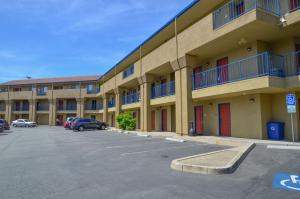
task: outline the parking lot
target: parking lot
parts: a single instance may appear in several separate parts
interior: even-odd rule
[[[72,132],[58,127],[42,127],[35,128],[12,128],[11,132],[0,134],[0,198],[7,199],[21,198],[26,199],[40,199],[49,198],[62,199],[126,198],[130,199],[151,198],[203,198],[207,199],[214,198],[300,198],[300,192],[272,188],[273,177],[277,172],[300,173],[300,152],[296,150],[271,150],[262,145],[257,146],[249,155],[235,173],[227,175],[203,175],[177,172],[170,169],[170,164],[173,159],[218,150],[225,147],[190,142],[182,143],[172,142],[159,138],[148,138],[122,134],[116,132],[100,131]]]

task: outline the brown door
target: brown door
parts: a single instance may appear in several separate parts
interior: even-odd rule
[[[156,125],[155,120],[156,118],[155,113],[156,115],[156,111],[151,111],[151,129],[152,131],[156,130]]]
[[[166,96],[167,94],[167,81],[168,80],[164,79],[162,80],[161,81],[161,96]]]
[[[161,122],[162,124],[162,131],[167,131],[167,110],[165,109],[164,108],[161,112],[162,116],[161,114],[162,119],[161,117],[162,120]]]
[[[217,60],[217,67],[218,67],[217,71],[218,79],[218,83],[221,84],[228,82],[229,78],[228,80],[228,66],[229,60],[228,62],[228,57],[227,57]]]
[[[196,107],[195,108],[195,129],[197,134],[202,135],[203,135],[204,131],[203,118],[203,106],[198,106]]]
[[[63,125],[63,115],[57,115],[57,120],[56,125]]]
[[[112,125],[110,126],[115,127],[115,119],[114,114],[112,114],[111,119],[112,120],[111,123]]]
[[[220,136],[225,136],[230,137],[231,135],[231,119],[230,104],[228,103],[224,104],[219,104],[219,132]]]
[[[298,72],[299,74],[300,70],[300,44],[296,44],[296,61]]]

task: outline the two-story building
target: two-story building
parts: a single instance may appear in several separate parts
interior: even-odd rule
[[[285,97],[286,93],[295,93],[300,100],[300,79],[299,75],[300,61],[300,0],[233,0],[229,1],[219,0],[196,0],[183,10],[149,38],[102,76],[89,79],[70,81],[66,78],[61,78],[60,82],[49,80],[29,80],[8,82],[1,85],[0,100],[0,117],[6,117],[10,121],[21,116],[43,121],[52,125],[58,117],[61,122],[68,116],[94,117],[108,123],[112,126],[117,126],[116,118],[121,112],[130,111],[137,120],[137,128],[143,131],[168,131],[183,135],[188,134],[190,128],[194,128],[198,134],[241,137],[261,139],[267,139],[266,124],[270,121],[285,122],[286,139],[291,139],[291,122],[290,117],[286,110]],[[294,119],[297,141],[300,136],[299,110]],[[45,96],[37,97],[37,90],[48,91]],[[45,111],[35,111],[37,100]],[[49,101],[49,111],[46,107]],[[48,85],[42,81],[49,81]]]

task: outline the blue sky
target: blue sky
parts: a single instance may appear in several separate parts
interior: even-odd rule
[[[0,82],[16,79],[23,79],[28,75],[34,78],[103,74],[136,47],[192,1],[193,0],[73,0],[0,0],[0,25],[1,29],[0,34]]]

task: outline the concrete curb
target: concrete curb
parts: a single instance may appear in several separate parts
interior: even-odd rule
[[[238,167],[248,154],[255,146],[255,143],[250,143],[245,146],[228,149],[206,153],[194,156],[191,156],[175,160],[172,161],[171,166],[172,169],[183,172],[197,173],[204,174],[226,174],[233,173]],[[204,156],[208,156],[213,154],[225,152],[230,151],[238,151],[238,154],[233,157],[230,162],[223,166],[212,166],[200,165],[186,164],[182,163],[182,161],[198,157]]]

